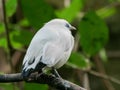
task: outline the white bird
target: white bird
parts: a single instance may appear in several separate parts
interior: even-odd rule
[[[74,45],[74,37],[72,35],[70,30],[74,30],[76,28],[72,26],[65,20],[63,19],[53,19],[47,23],[36,33],[31,42],[28,48],[25,56],[23,61],[22,68],[22,73],[23,77],[28,77],[31,73],[36,72],[37,72],[41,73],[42,71],[45,67],[50,68],[54,68],[54,70],[59,68],[65,64],[69,58]]]

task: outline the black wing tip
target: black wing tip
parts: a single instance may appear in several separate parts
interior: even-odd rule
[[[38,72],[42,70],[42,69],[47,65],[41,62],[40,62],[36,65],[35,70],[35,71],[39,71]]]
[[[28,78],[33,71],[32,67],[31,69],[26,69],[28,70],[24,69],[23,69],[21,74],[24,79]]]

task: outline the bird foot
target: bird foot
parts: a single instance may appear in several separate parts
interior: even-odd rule
[[[67,82],[68,81],[64,81],[64,83],[63,83],[65,87],[65,90],[66,90],[71,87],[70,86]]]

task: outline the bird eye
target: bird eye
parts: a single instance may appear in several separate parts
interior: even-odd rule
[[[64,25],[68,28],[70,28],[70,25],[68,24]]]

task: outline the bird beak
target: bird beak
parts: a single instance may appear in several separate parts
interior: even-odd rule
[[[70,27],[71,32],[72,30],[76,30],[77,29],[73,26]]]

